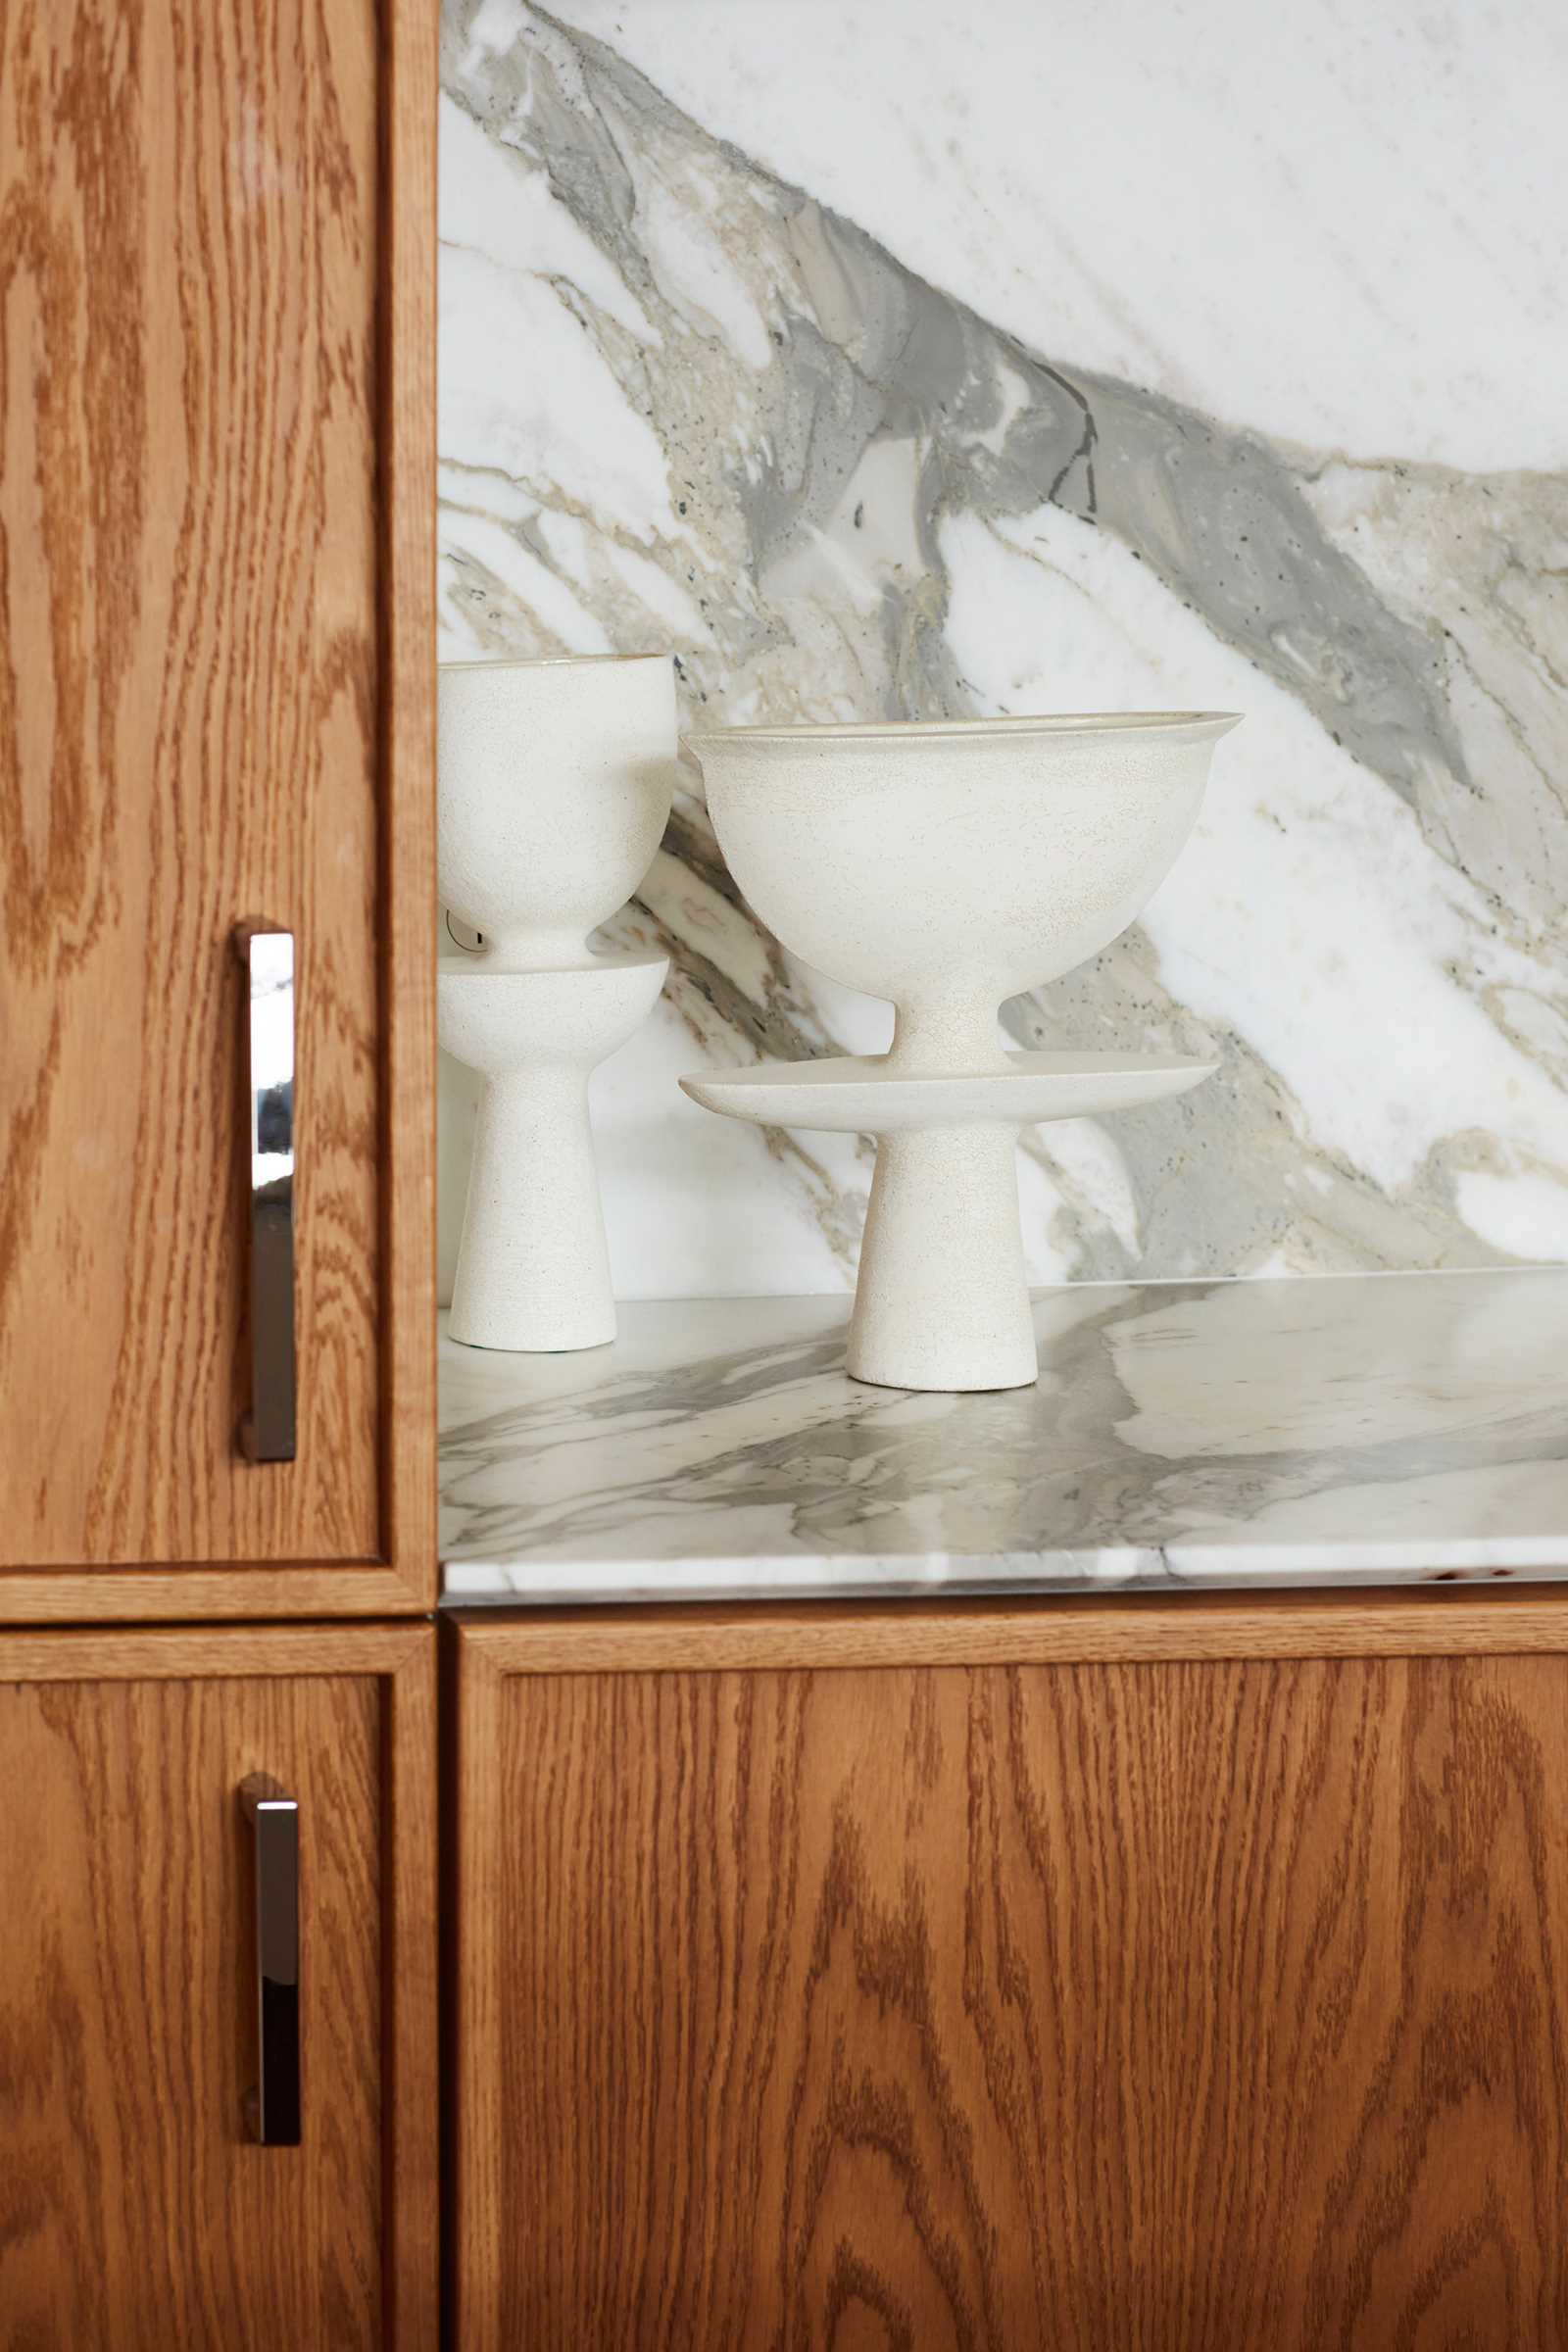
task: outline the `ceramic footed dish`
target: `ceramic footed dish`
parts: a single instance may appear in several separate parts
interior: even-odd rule
[[[682,1081],[694,1098],[730,1116],[860,1130],[880,1136],[847,1354],[853,1377],[895,1387],[963,1390],[1024,1385],[1038,1376],[1017,1206],[1014,1132],[1039,1117],[1079,1115],[1183,1091],[1214,1065],[1145,1056],[1010,1056],[997,1020],[1002,1001],[1055,978],[1107,945],[1135,920],[1186,842],[1197,816],[1216,741],[1238,722],[1237,714],[1196,712],[725,729],[691,734],[719,846],[746,900],[784,945],[837,980],[895,1002],[894,1039],[887,1056],[806,1066],[792,1079],[757,1070]]]

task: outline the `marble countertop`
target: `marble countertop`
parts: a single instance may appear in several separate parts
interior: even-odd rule
[[[1568,1575],[1568,1270],[1510,1270],[1073,1287],[1036,1297],[1043,1375],[1035,1389],[957,1396],[859,1388],[843,1374],[844,1296],[622,1304],[615,1346],[572,1355],[519,1356],[466,1349],[441,1335],[441,1541],[448,1601],[544,1601],[1148,1588],[1363,1584]]]

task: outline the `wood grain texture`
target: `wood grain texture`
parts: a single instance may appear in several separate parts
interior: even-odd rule
[[[441,2209],[437,1638],[435,1626],[396,1629],[407,1644],[383,1672],[382,1748],[383,1846],[381,1934],[384,2040],[381,2047],[384,2208],[383,2274],[386,2352],[437,2352],[440,2341],[440,2221]]]
[[[386,57],[384,81],[380,460],[381,595],[385,781],[379,838],[382,856],[381,999],[384,1030],[380,1136],[383,1196],[382,1378],[384,1391],[383,1548],[415,1605],[433,1607],[437,1594],[436,1216],[436,1019],[431,909],[435,904],[436,259],[436,128],[439,80],[439,0],[381,0]]]
[[[430,144],[434,6],[421,1],[272,0],[215,10],[200,0],[18,0],[0,19],[0,977],[9,1027],[0,1068],[0,1385],[7,1420],[0,1558],[19,1569],[299,1561],[305,1578],[282,1606],[333,1605],[315,1571],[387,1566],[409,1607],[433,1597],[429,939],[431,589],[417,559],[430,540]],[[227,944],[235,921],[259,914],[299,938],[300,1460],[259,1471],[236,1460],[231,1436],[243,1396],[238,975]],[[44,1613],[36,1577],[0,1577],[0,1614]],[[122,1614],[161,1605],[158,1587],[109,1583],[96,1605]]]
[[[1568,1667],[1555,1657],[1315,1659],[514,1677],[464,1642],[459,1769],[461,1910],[456,2251],[464,2352],[577,2346],[1034,2352],[1546,2352],[1568,2342]]]
[[[172,1620],[217,1621],[297,1616],[375,1617],[432,1606],[436,1577],[433,1551],[428,1549],[396,1566],[389,1562],[244,1562],[150,1569],[61,1568],[0,1571],[0,1624],[67,1626],[86,1622]]]
[[[470,1609],[446,1612],[471,1650],[502,1674],[800,1667],[813,1668],[1113,1660],[1547,1652],[1568,1650],[1568,1588],[1539,1587],[1477,1593],[1440,1587],[1348,1594],[1334,1592],[1226,1595],[1208,1592],[1084,1599],[1049,1595],[1006,1600],[973,1599],[519,1610]]]
[[[0,1636],[0,1878],[8,1926],[0,1943],[0,2342],[38,2352],[136,2352],[136,2347],[435,2346],[437,2276],[427,2215],[434,2204],[434,1909],[432,1630],[319,1630]],[[241,2101],[253,2075],[247,1849],[234,1790],[251,1770],[274,1772],[300,1799],[305,2135],[300,2149],[260,2149],[245,2136]]]

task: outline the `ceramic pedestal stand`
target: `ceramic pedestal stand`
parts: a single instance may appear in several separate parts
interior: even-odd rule
[[[514,972],[442,968],[437,980],[442,1049],[486,1077],[477,1111],[464,1227],[453,1290],[449,1335],[466,1345],[512,1350],[565,1350],[599,1346],[615,1338],[616,1323],[588,1108],[588,1080],[593,1069],[627,1039],[653,1008],[667,973],[667,959],[658,956],[610,959],[564,970]]]
[[[653,1009],[668,968],[664,956],[592,956],[586,937],[634,891],[660,844],[672,793],[675,714],[672,666],[662,657],[451,664],[440,671],[438,831],[441,896],[483,938],[479,953],[441,958],[437,984],[440,1045],[484,1078],[448,1331],[462,1344],[514,1350],[565,1350],[613,1340],[615,1319],[587,1104],[588,1076]]]
[[[829,1059],[681,1081],[706,1107],[758,1123],[875,1134],[878,1151],[850,1334],[847,1370],[863,1381],[908,1389],[970,1390],[1028,1385],[1038,1370],[1020,1230],[1014,1142],[1024,1124],[1102,1113],[1185,1092],[1217,1065],[1173,1055],[1009,1054],[1001,1047],[996,1012],[1003,1000],[1055,977],[1103,948],[1134,920],[1175,858],[1195,822],[1215,740],[1238,721],[1226,714],[1136,714],[1123,716],[719,731],[687,739],[700,760],[717,840],[748,902],[784,943],[833,977],[897,1004],[894,1044],[887,1056]]]

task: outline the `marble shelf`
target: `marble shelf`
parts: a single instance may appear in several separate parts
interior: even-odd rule
[[[506,1356],[441,1343],[441,1542],[448,1602],[532,1602],[1181,1587],[1271,1588],[1568,1576],[1568,1270],[1523,1269],[1072,1287],[1036,1296],[1044,1373],[1036,1389],[953,1396],[859,1388],[843,1374],[844,1296],[622,1304],[615,1346],[567,1356]]]

